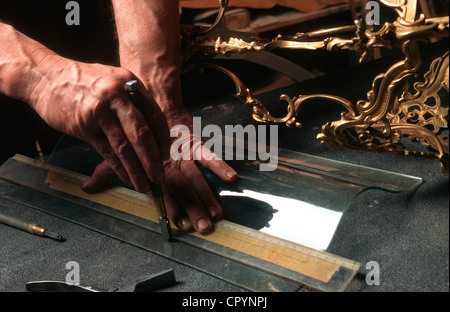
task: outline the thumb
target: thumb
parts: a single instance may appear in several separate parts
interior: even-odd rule
[[[106,161],[101,162],[95,169],[93,174],[91,178],[86,181],[81,185],[81,189],[86,192],[90,194],[100,192],[115,175],[116,175],[113,169],[109,165]]]

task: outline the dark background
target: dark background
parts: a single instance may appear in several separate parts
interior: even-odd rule
[[[0,1],[0,20],[11,25],[28,36],[36,40],[62,56],[84,62],[117,65],[118,61],[113,19],[112,18],[110,1],[104,0],[93,1],[85,0],[79,0],[80,10],[80,25],[68,26],[64,20],[69,10],[64,9],[68,1],[48,0],[38,1],[28,0]],[[35,143],[37,139],[44,154],[51,152],[61,134],[47,126],[26,104],[6,97],[0,94],[0,164],[17,153],[33,157],[39,156]]]

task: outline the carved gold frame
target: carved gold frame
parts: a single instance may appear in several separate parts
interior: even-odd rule
[[[209,66],[223,71],[234,81],[237,89],[237,95],[245,100],[245,104],[253,108],[253,118],[258,122],[279,124],[283,123],[290,127],[302,127],[301,123],[297,121],[299,110],[304,102],[316,99],[326,99],[342,105],[346,111],[342,113],[340,120],[326,123],[317,137],[323,144],[327,144],[336,150],[348,149],[420,157],[438,160],[444,173],[449,174],[449,139],[441,134],[442,129],[448,127],[448,108],[442,107],[438,93],[442,88],[449,92],[449,51],[433,61],[422,83],[418,80],[413,86],[415,91],[410,93],[410,78],[417,78],[422,61],[418,46],[418,41],[428,41],[438,38],[449,36],[449,17],[428,18],[419,13],[417,0],[380,0],[383,4],[397,11],[398,19],[380,26],[368,26],[361,18],[352,25],[296,34],[292,36],[278,36],[271,40],[256,38],[249,40],[238,38],[231,38],[227,40],[209,35],[220,23],[228,4],[228,0],[220,0],[220,10],[215,23],[210,28],[194,27],[183,27],[182,65],[185,70]],[[372,58],[373,50],[380,47],[389,48],[399,47],[404,55],[404,59],[390,67],[386,72],[376,76],[365,100],[360,100],[355,104],[341,97],[326,94],[302,95],[292,98],[286,95],[281,95],[281,99],[287,103],[287,114],[280,118],[272,116],[264,104],[253,97],[251,92],[239,78],[227,69],[207,62],[209,58],[222,54],[227,55],[234,53],[254,53],[279,49],[304,49],[313,50],[324,49],[331,51],[350,49],[359,53],[361,63]],[[404,136],[415,142],[420,142],[427,151],[409,150],[400,142]],[[343,35],[354,34],[348,38]]]

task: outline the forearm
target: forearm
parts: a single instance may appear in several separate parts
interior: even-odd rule
[[[119,44],[119,50],[121,62],[121,66],[135,73],[145,84],[165,114],[171,114],[184,109],[181,97],[181,90],[179,78],[180,72],[180,60],[179,56],[180,42],[180,32],[178,0],[166,0],[162,1],[152,0],[141,1],[131,0],[113,0],[114,12]]]
[[[19,32],[11,26],[0,22],[0,92],[9,96],[29,103],[34,90],[42,78],[44,72],[41,67],[49,57],[56,57],[56,54],[41,44]]]

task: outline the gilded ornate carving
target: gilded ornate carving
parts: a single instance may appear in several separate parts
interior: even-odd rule
[[[425,82],[417,82],[414,87],[417,93],[402,92],[408,88],[407,78],[416,73],[420,63],[420,58],[411,57],[395,65],[386,73],[378,76],[374,81],[373,88],[368,94],[368,100],[357,102],[357,115],[347,114],[339,121],[330,122],[323,126],[322,132],[318,137],[322,142],[331,146],[336,150],[349,149],[403,155],[415,156],[439,160],[444,172],[448,173],[448,139],[439,134],[440,129],[447,127],[448,108],[442,107],[438,94],[439,90],[446,86],[446,72],[448,72],[448,51],[443,57],[434,61],[427,75]],[[408,150],[400,141],[402,137],[407,137],[411,140],[421,142],[423,146],[431,148],[437,152],[430,152],[415,150]],[[409,50],[415,44],[408,41],[405,45],[405,51]],[[415,52],[404,52],[408,54],[418,55],[418,51],[414,47]],[[433,104],[426,104],[430,98],[434,99]]]
[[[253,107],[253,118],[257,121],[265,123],[283,123],[289,126],[301,127],[301,123],[297,121],[300,106],[305,102],[317,99],[326,99],[340,104],[345,108],[341,120],[330,122],[324,125],[317,139],[337,150],[347,149],[421,157],[440,160],[444,172],[448,174],[448,138],[441,135],[441,129],[448,127],[448,108],[442,107],[438,92],[449,89],[448,52],[433,62],[424,77],[424,81],[414,83],[414,93],[409,92],[410,79],[416,76],[423,63],[416,42],[443,37],[448,37],[449,17],[427,18],[417,10],[417,0],[381,0],[382,3],[394,9],[398,14],[398,20],[379,26],[367,26],[361,18],[352,25],[297,34],[290,36],[278,36],[272,40],[257,38],[246,40],[238,38],[223,39],[207,37],[207,32],[199,32],[189,28],[184,31],[183,65],[185,69],[197,68],[201,64],[218,54],[243,53],[255,53],[280,49],[304,49],[313,50],[324,49],[331,51],[346,49],[357,51],[361,56],[359,61],[364,62],[372,57],[374,48],[400,48],[405,56],[404,60],[392,65],[389,70],[375,78],[366,100],[361,100],[354,104],[347,100],[337,96],[324,94],[310,95],[300,95],[294,98],[282,94],[280,99],[287,103],[287,115],[280,118],[273,117],[264,104],[253,97],[250,90],[230,70],[214,65],[209,65],[224,72],[235,82],[238,96],[244,99],[246,105]],[[426,151],[408,150],[401,141],[404,136],[426,148]],[[227,1],[221,1],[221,15],[226,8]]]

